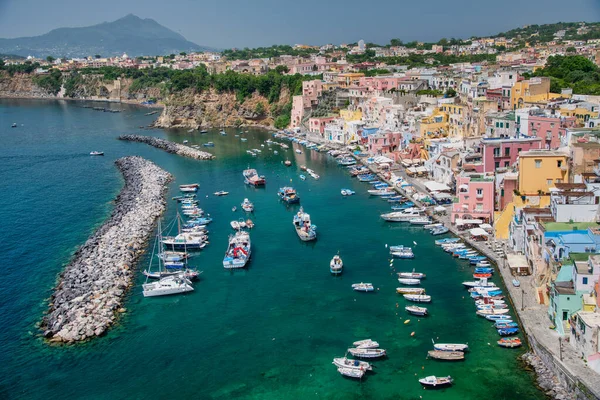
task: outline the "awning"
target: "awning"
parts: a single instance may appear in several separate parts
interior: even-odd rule
[[[446,211],[445,207],[441,206],[436,206],[434,209],[434,211],[443,212],[441,211]]]
[[[468,190],[469,186],[466,184],[461,184],[459,187],[459,189],[463,189]]]
[[[425,187],[431,192],[437,191],[438,192],[448,191],[452,189],[451,188],[444,184],[433,181],[428,181],[424,183]]]
[[[472,236],[489,236],[489,235],[484,229],[480,228],[474,228],[469,231]]]
[[[455,222],[456,225],[464,225],[466,224],[479,225],[483,223],[483,220],[477,219],[463,219],[457,218]]]
[[[479,227],[487,231],[487,230],[491,230],[494,228],[491,225],[486,223],[487,224],[481,224]]]
[[[433,194],[433,196],[436,200],[452,199],[453,197],[453,196],[447,193],[437,193]]]

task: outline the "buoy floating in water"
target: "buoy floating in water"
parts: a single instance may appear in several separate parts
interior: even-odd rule
[[[412,332],[411,332],[410,336],[413,337],[414,337],[415,333],[414,331]]]
[[[410,323],[410,319],[408,319],[404,321],[404,324],[406,324]]]

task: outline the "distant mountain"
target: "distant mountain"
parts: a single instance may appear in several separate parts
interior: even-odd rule
[[[102,56],[114,56],[126,53],[130,56],[151,55],[164,55],[182,52],[213,50],[211,48],[200,46],[187,40],[181,35],[161,25],[152,19],[142,19],[134,15],[130,14],[113,22],[106,22],[88,27],[72,28],[59,28],[40,36],[16,38],[12,39],[0,39],[0,53],[40,57],[52,56],[57,57],[83,57],[98,54]]]

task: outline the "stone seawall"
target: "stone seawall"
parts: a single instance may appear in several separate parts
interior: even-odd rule
[[[85,340],[103,334],[115,320],[117,312],[122,311],[121,302],[131,283],[135,263],[143,252],[156,220],[165,210],[166,204],[164,197],[167,183],[172,180],[172,176],[148,160],[136,156],[120,158],[116,163],[124,178],[124,187],[116,199],[114,209],[109,219],[78,249],[60,277],[58,284],[50,300],[49,309],[41,324],[45,337],[55,342],[73,342]]]
[[[127,141],[131,141],[145,143],[152,146],[166,151],[166,152],[200,160],[205,160],[214,159],[213,155],[207,152],[201,151],[188,146],[162,139],[148,136],[136,135],[122,135],[117,139]]]

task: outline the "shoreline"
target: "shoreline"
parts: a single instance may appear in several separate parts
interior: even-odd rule
[[[150,136],[136,135],[120,135],[117,140],[144,143],[156,148],[163,150],[169,153],[199,160],[210,160],[216,158],[213,154],[203,151],[181,144],[167,140]]]
[[[51,100],[62,101],[85,102],[95,102],[115,104],[124,104],[138,106],[142,108],[149,108],[164,109],[165,105],[161,103],[149,104],[142,104],[137,101],[133,100],[121,100],[101,99],[65,98],[58,97],[52,96],[47,97],[33,96],[20,95],[12,96],[8,96],[4,94],[0,94],[0,99],[31,100]]]
[[[124,186],[116,198],[114,208],[110,216],[88,239],[74,254],[69,263],[61,273],[49,302],[47,314],[43,317],[40,327],[44,336],[50,343],[61,342],[67,343],[80,342],[102,335],[115,321],[118,314],[126,311],[121,305],[131,286],[135,265],[145,250],[156,221],[163,213],[166,207],[165,195],[168,184],[174,177],[150,161],[138,156],[127,156],[114,161],[124,178]]]

